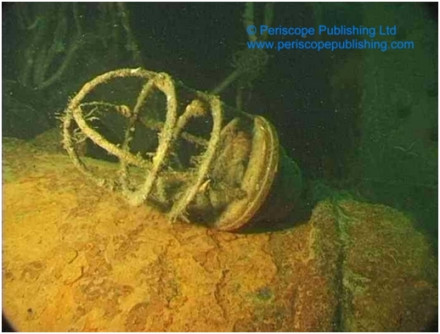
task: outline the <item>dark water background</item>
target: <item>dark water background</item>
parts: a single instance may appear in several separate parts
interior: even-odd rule
[[[437,243],[437,83],[437,4],[411,3],[276,3],[272,26],[362,25],[366,26],[397,25],[399,33],[388,40],[413,40],[416,49],[383,52],[376,50],[307,51],[303,50],[267,51],[269,60],[262,73],[249,84],[246,90],[249,98],[243,109],[249,113],[263,115],[273,123],[279,132],[280,140],[290,157],[297,162],[308,182],[304,197],[310,204],[327,197],[348,197],[392,206],[415,218],[417,228],[426,232],[436,247]],[[127,39],[115,4],[80,3],[76,5],[55,3],[25,4],[3,3],[3,135],[29,139],[57,125],[56,114],[62,111],[68,100],[83,84],[97,75],[116,68],[141,66],[149,70],[166,72],[195,90],[210,91],[233,71],[233,57],[237,52],[245,49],[248,38],[242,20],[245,3],[126,3],[131,31],[140,51],[140,57],[136,58],[127,46]],[[65,31],[61,31],[57,55],[49,65],[46,78],[57,72],[75,37],[74,9],[82,29],[81,44],[63,74],[49,87],[38,87],[41,82],[23,73],[30,58],[36,62],[41,50],[52,46],[60,19],[65,21]],[[234,107],[236,90],[234,85],[221,93],[223,101]],[[255,5],[255,25],[263,24],[264,3]],[[39,25],[48,25],[38,42],[34,34]],[[28,25],[20,23],[20,16],[28,19]]]

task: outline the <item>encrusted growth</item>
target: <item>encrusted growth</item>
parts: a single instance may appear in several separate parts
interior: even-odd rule
[[[223,116],[222,105],[218,97],[200,92],[190,92],[192,100],[184,107],[179,105],[174,81],[167,73],[156,73],[139,68],[137,69],[120,69],[100,75],[84,85],[75,97],[71,99],[63,117],[63,144],[76,167],[97,184],[121,193],[131,205],[140,205],[150,198],[166,206],[172,221],[180,218],[187,219],[185,216],[188,208],[198,194],[205,191],[212,178],[212,166],[221,142]],[[144,82],[133,108],[123,104],[86,100],[88,96],[92,96],[99,87],[118,79],[131,77],[139,78]],[[119,170],[116,177],[102,177],[86,164],[78,152],[78,146],[87,139],[119,160]],[[115,144],[106,139],[97,129],[92,126],[92,122],[99,119],[103,114],[115,112],[125,119],[124,139],[121,143]],[[131,146],[136,130],[140,126],[159,133],[156,151],[144,158],[141,154],[132,152]],[[163,122],[144,117],[142,114],[148,104],[148,99],[159,90],[166,98],[166,114]],[[189,168],[172,168],[170,160],[176,156],[176,145],[182,140],[196,147],[199,154],[193,154]],[[211,112],[212,121],[204,120],[208,124],[213,124],[208,139],[187,132],[188,124],[197,119],[208,117]],[[131,181],[132,173],[143,175],[143,181],[135,185]],[[249,157],[242,157],[243,161]],[[210,209],[206,205],[204,209]]]
[[[148,202],[167,212],[171,221],[181,220],[204,223],[226,230],[236,230],[250,221],[260,210],[268,197],[280,166],[281,159],[277,134],[272,125],[261,116],[253,116],[224,107],[218,96],[188,89],[181,84],[177,85],[167,73],[157,73],[138,68],[134,69],[120,69],[103,74],[86,83],[69,104],[63,117],[63,144],[76,167],[99,185],[120,193],[133,206]],[[87,151],[87,145],[93,145],[94,150],[103,151],[106,158],[119,163],[117,174],[112,166],[99,166],[80,157],[80,149]],[[298,193],[300,173],[296,173],[294,178],[279,180],[277,184],[286,185],[290,193]],[[271,200],[286,208],[292,206],[291,196],[278,190],[283,200]]]

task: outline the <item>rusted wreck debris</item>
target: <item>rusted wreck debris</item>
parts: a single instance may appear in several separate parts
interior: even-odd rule
[[[147,202],[158,207],[167,213],[171,221],[180,220],[204,223],[222,230],[235,230],[252,221],[270,218],[279,218],[289,212],[298,198],[301,187],[301,174],[296,164],[285,155],[279,144],[276,130],[265,118],[234,110],[224,105],[217,96],[190,89],[174,81],[170,75],[137,68],[115,70],[98,76],[84,85],[77,95],[71,99],[63,117],[63,144],[75,166],[97,184],[119,193],[133,206]],[[117,171],[103,173],[81,157],[80,148],[86,142],[104,150],[120,163]],[[118,140],[109,141],[100,131],[107,124],[120,135]],[[139,90],[137,97],[132,94]]]

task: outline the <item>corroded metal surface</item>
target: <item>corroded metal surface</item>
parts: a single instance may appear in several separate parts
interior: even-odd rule
[[[348,201],[324,201],[315,208],[310,221],[287,230],[256,234],[232,234],[190,224],[169,224],[161,213],[147,206],[132,207],[91,183],[84,183],[66,156],[42,151],[30,145],[8,140],[4,146],[3,261],[3,305],[5,314],[20,331],[329,331],[333,330],[404,331],[423,330],[429,326],[437,311],[436,263],[424,238],[404,215],[388,207]],[[100,164],[89,159],[90,164]]]

